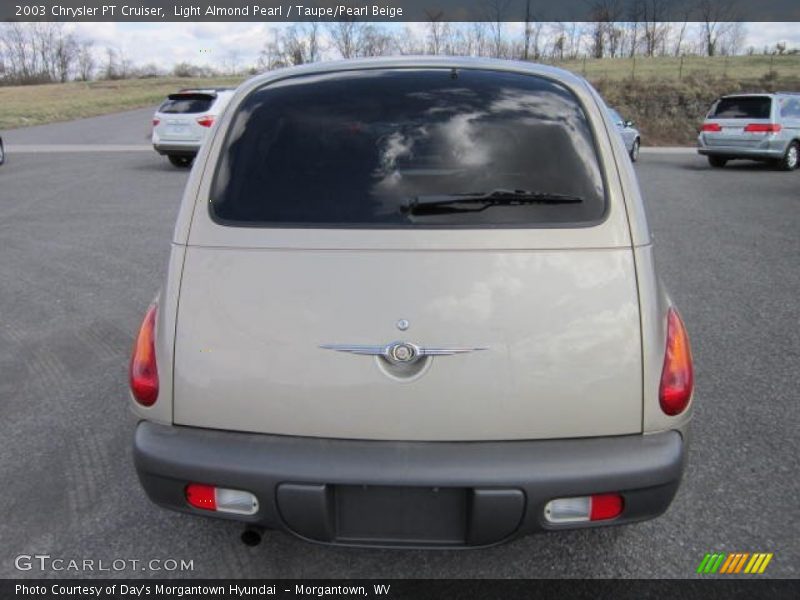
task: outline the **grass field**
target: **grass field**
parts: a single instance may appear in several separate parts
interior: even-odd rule
[[[780,56],[696,57],[675,58],[671,57],[574,60],[556,64],[586,77],[594,83],[610,104],[622,110],[626,117],[636,120],[643,133],[644,144],[692,144],[698,124],[712,100],[722,94],[744,91],[800,90],[800,55]],[[134,80],[0,87],[0,130],[104,114],[142,107],[155,106],[169,93],[187,87],[238,85],[244,78],[193,79],[189,78],[158,78]]]
[[[629,79],[655,79],[659,81],[677,81],[689,78],[726,78],[738,80],[758,80],[766,76],[776,78],[797,78],[800,74],[800,55],[769,56],[763,55],[720,57],[672,57],[601,59],[578,60],[558,62],[554,64],[584,76],[591,80],[604,79],[614,81]]]

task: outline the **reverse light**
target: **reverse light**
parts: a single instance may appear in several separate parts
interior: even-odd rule
[[[763,124],[753,123],[745,126],[744,131],[754,133],[776,133],[780,132],[782,128],[780,124]]]
[[[205,484],[191,483],[185,487],[185,496],[189,505],[202,510],[235,514],[252,515],[258,511],[259,505],[255,495],[247,491],[221,488]]]
[[[675,416],[683,412],[688,406],[693,390],[693,368],[691,350],[688,335],[684,325],[678,313],[674,308],[670,308],[667,317],[667,339],[665,356],[659,390],[659,400],[662,411],[669,416]]]
[[[622,495],[615,493],[608,493],[589,496],[554,499],[547,503],[544,510],[545,518],[552,523],[590,522],[614,519],[621,514],[624,507],[624,501]]]
[[[213,116],[208,115],[199,117],[195,120],[198,124],[204,127],[211,127],[215,120]]]
[[[721,132],[722,128],[718,123],[704,123],[701,127],[701,132]]]
[[[153,405],[157,400],[159,388],[159,384],[155,350],[155,331],[157,311],[157,304],[152,304],[148,309],[139,330],[134,346],[129,368],[129,382],[131,391],[136,401],[143,406],[148,407]]]

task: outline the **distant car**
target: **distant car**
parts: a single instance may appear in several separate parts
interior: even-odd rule
[[[749,159],[773,163],[783,170],[790,171],[797,168],[800,156],[800,92],[778,92],[776,93],[742,94],[724,96],[715,101],[704,120],[698,138],[698,153],[707,156],[710,166],[721,169],[731,159]]]
[[[155,149],[160,155],[166,155],[172,164],[177,167],[190,167],[209,130],[232,96],[234,90],[227,88],[217,89],[188,89],[169,95],[155,113],[153,119],[152,142]]]
[[[0,165],[3,165],[5,161],[5,154],[3,142],[2,137],[0,137]]]
[[[616,110],[609,108],[609,113],[621,136],[630,157],[633,162],[638,161],[641,142],[640,132],[636,129],[633,121],[625,120]]]
[[[422,57],[316,63],[267,72],[242,86],[200,150],[204,169],[189,180],[176,226],[164,288],[142,322],[130,365],[132,405],[139,418],[133,454],[141,483],[155,504],[188,513],[242,521],[248,527],[279,528],[319,543],[364,546],[476,547],[492,545],[526,533],[639,522],[665,512],[677,489],[685,463],[692,406],[693,373],[687,333],[656,271],[652,243],[635,173],[599,95],[586,81],[567,71],[520,62],[446,57]],[[250,528],[244,542],[257,543],[259,530]]]

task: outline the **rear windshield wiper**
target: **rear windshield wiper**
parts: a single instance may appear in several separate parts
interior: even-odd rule
[[[405,213],[418,214],[426,212],[441,212],[436,209],[444,207],[447,212],[477,212],[482,211],[492,206],[504,206],[538,204],[573,204],[583,202],[583,198],[578,196],[549,192],[522,190],[515,190],[498,188],[487,192],[421,195],[401,206],[401,211]],[[459,204],[473,204],[479,206],[460,209]]]

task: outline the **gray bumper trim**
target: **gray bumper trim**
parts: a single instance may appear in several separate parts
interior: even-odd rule
[[[153,147],[159,154],[164,155],[189,156],[194,156],[199,152],[200,144],[195,145],[187,144],[161,143],[159,144],[154,144]]]
[[[730,146],[699,146],[698,151],[699,155],[712,156],[717,156],[734,159],[739,158],[743,159],[768,160],[779,159],[784,155],[785,149],[754,148]]]
[[[633,522],[655,517],[667,510],[682,476],[685,448],[681,433],[672,430],[658,434],[563,440],[483,442],[405,442],[326,439],[229,432],[142,422],[137,427],[134,444],[134,459],[140,479],[151,500],[164,507],[189,513],[235,519],[280,529],[288,529],[278,508],[277,489],[281,483],[380,486],[487,488],[522,490],[525,496],[524,514],[515,534],[560,528],[543,520],[544,505],[553,498],[608,492],[623,492],[626,507],[622,515],[610,522],[569,524],[569,528]],[[260,511],[251,517],[229,516],[194,509],[185,502],[183,489],[189,481],[248,490],[259,496]]]

